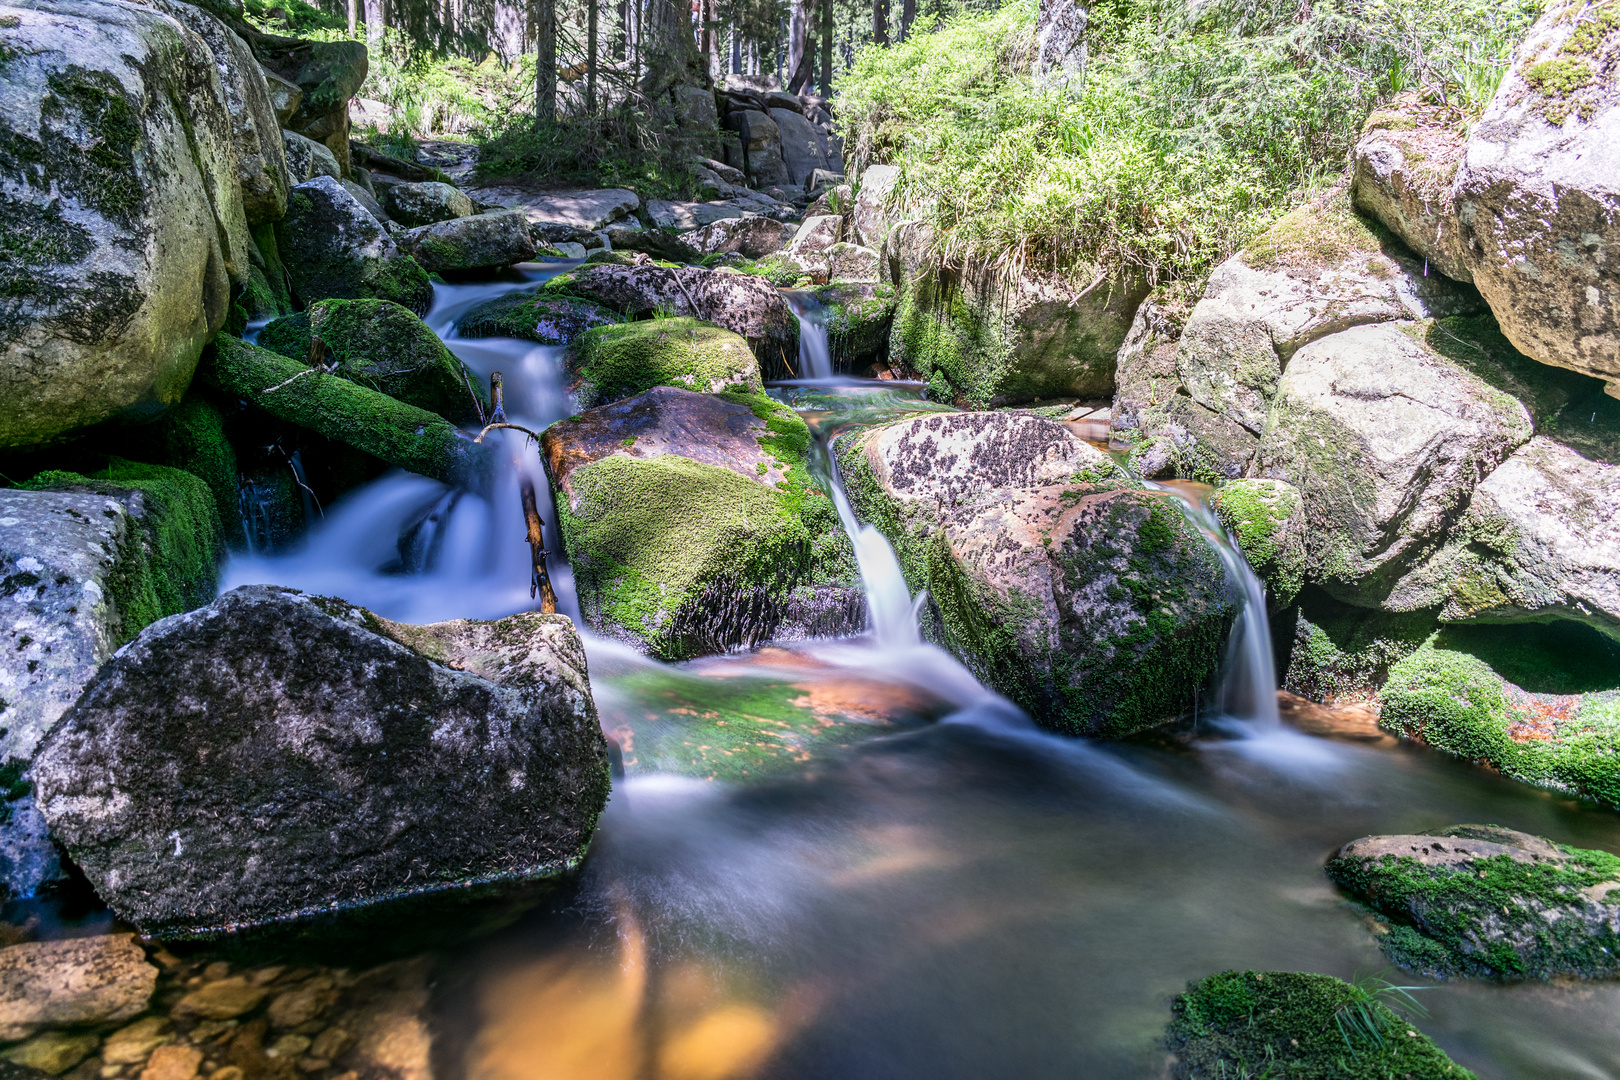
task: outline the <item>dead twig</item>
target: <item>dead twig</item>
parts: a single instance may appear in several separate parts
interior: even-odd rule
[[[541,436],[537,433],[523,426],[504,422],[493,422],[486,425],[474,439],[474,443],[481,443],[488,432],[498,429],[512,429],[521,431],[538,443]]]
[[[543,532],[543,522],[538,512],[535,488],[529,478],[525,477],[521,481],[520,494],[527,527],[526,540],[531,549],[531,600],[538,594],[541,601],[541,612],[550,614],[556,612],[557,599],[549,578],[546,563],[547,552],[544,547]]]

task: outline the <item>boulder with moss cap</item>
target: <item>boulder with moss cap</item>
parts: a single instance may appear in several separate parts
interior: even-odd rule
[[[164,14],[136,5],[85,0],[45,0],[26,7],[7,7],[4,117],[0,121],[0,158],[4,192],[0,198],[0,373],[0,449],[45,443],[106,420],[148,420],[181,400],[205,343],[228,317],[233,288],[248,279],[251,243],[244,214],[231,119],[211,50],[203,39]]]
[[[638,394],[655,386],[671,386],[700,393],[735,392],[758,395],[764,392],[757,361],[743,338],[727,330],[694,319],[676,318],[613,324],[592,329],[579,338],[567,355],[567,366],[575,378],[572,392],[583,410]]]
[[[1463,235],[1453,210],[1452,184],[1466,144],[1461,116],[1456,110],[1426,101],[1420,93],[1408,92],[1370,115],[1354,148],[1352,195],[1356,209],[1380,221],[1415,253],[1448,279],[1472,282]]]
[[[320,175],[292,188],[287,218],[275,227],[276,242],[296,296],[305,306],[327,298],[391,300],[419,314],[427,311],[431,303],[433,287],[424,270],[410,255],[400,250],[380,223],[336,179]]]
[[[1608,381],[1609,393],[1620,397],[1620,261],[1612,254],[1620,244],[1620,10],[1612,3],[1559,3],[1550,4],[1519,46],[1485,113],[1473,129],[1455,180],[1454,199],[1474,281],[1516,348],[1539,362],[1574,369]]]
[[[506,210],[449,219],[410,230],[401,237],[401,245],[412,254],[424,268],[438,273],[493,269],[533,259],[538,249],[523,213],[515,210]]]
[[[257,344],[296,361],[309,360],[313,339],[322,341],[322,363],[335,366],[337,375],[389,395],[399,401],[425,409],[461,426],[477,423],[487,411],[487,396],[482,386],[422,320],[399,304],[382,299],[340,300],[322,300],[303,312],[273,322],[261,331]]]
[[[204,937],[325,918],[387,919],[426,904],[463,900],[552,880],[579,864],[609,791],[608,762],[578,638],[566,617],[528,613],[497,621],[401,627],[346,603],[265,585],[228,592],[209,607],[154,623],[107,664],[43,744],[34,762],[40,805],[51,828],[111,908],[146,933],[167,937]]]
[[[664,659],[682,659],[778,639],[846,633],[861,627],[863,609],[853,551],[828,494],[809,471],[810,431],[794,412],[764,396],[728,393],[712,395],[661,386],[551,425],[541,441],[555,485],[560,523],[585,619],[595,629]]]
[[[1120,736],[1162,723],[1190,704],[1217,663],[1234,610],[1221,560],[1167,497],[1145,491],[1065,425],[1026,414],[956,413],[913,418],[866,431],[842,444],[838,463],[856,513],[889,537],[912,592],[926,589],[932,601],[924,629],[986,683],[1021,706],[1041,724],[1067,734]]]
[[[617,314],[592,302],[572,297],[530,293],[510,293],[483,302],[469,309],[456,324],[456,334],[462,338],[511,337],[526,339],[548,346],[570,345],[587,330],[621,321]]]
[[[1220,521],[1235,539],[1246,561],[1267,588],[1268,606],[1274,613],[1290,605],[1302,586],[1306,560],[1305,527],[1302,500],[1298,489],[1282,481],[1257,479],[1238,479],[1216,490],[1211,501]]]
[[[1379,939],[1387,955],[1401,965],[1435,976],[1468,975],[1499,980],[1546,979],[1556,976],[1612,977],[1620,973],[1620,857],[1603,851],[1574,848],[1496,825],[1460,825],[1422,834],[1365,837],[1345,845],[1327,864],[1327,873],[1349,893],[1391,922]]]

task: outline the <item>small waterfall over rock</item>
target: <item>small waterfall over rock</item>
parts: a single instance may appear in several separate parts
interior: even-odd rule
[[[808,294],[788,291],[783,294],[799,322],[799,363],[798,374],[801,379],[814,380],[831,379],[835,377],[827,329],[819,317],[823,310]]]

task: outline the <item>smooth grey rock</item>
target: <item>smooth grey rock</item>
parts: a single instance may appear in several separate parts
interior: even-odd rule
[[[491,185],[463,189],[475,202],[521,210],[532,226],[560,225],[592,232],[632,215],[641,204],[640,197],[628,189],[606,189],[550,192],[530,190],[520,185]]]
[[[1398,323],[1360,326],[1316,340],[1296,351],[1281,378],[1264,427],[1254,469],[1256,476],[1290,481],[1303,493],[1309,528],[1306,535],[1311,577],[1338,600],[1360,606],[1407,610],[1396,584],[1443,544],[1475,487],[1533,435],[1531,417],[1522,404],[1440,356]]]
[[[348,113],[351,126],[366,128],[382,129],[392,124],[398,114],[395,108],[383,102],[361,97],[355,97],[348,102]]]
[[[458,188],[441,182],[395,184],[388,189],[386,200],[389,216],[409,227],[418,227],[453,219],[471,216],[475,211],[471,200]]]
[[[745,216],[717,220],[683,235],[681,239],[700,255],[736,253],[752,259],[762,258],[781,250],[784,244],[782,224],[770,218],[758,216]]]
[[[871,165],[862,173],[859,192],[851,210],[851,226],[855,241],[869,247],[881,249],[892,222],[887,221],[885,203],[901,176],[901,171],[897,166]]]
[[[146,961],[146,954],[128,933],[13,945],[0,950],[0,1040],[19,1040],[45,1028],[118,1022],[144,1011],[155,988],[158,970]]]
[[[800,225],[786,250],[788,257],[803,266],[823,274],[828,273],[828,252],[842,241],[844,221],[840,216],[830,214],[817,217],[808,217]]]
[[[804,117],[801,112],[782,108],[772,108],[769,113],[780,133],[782,157],[786,168],[786,182],[802,188],[816,171],[841,172],[842,161],[831,156],[827,133]]]
[[[1284,217],[1256,242],[1215,269],[1183,332],[1177,350],[1177,371],[1194,401],[1258,434],[1281,373],[1299,348],[1319,338],[1357,325],[1475,313],[1483,307],[1473,292],[1438,275],[1424,276],[1422,264],[1397,248],[1389,248],[1338,196],[1304,206]]]
[[[374,194],[355,181],[345,178],[340,181],[344,189],[358,201],[374,219],[381,223],[389,218]]]
[[[1396,599],[1411,609],[1441,606],[1440,619],[1489,622],[1573,620],[1587,623],[1620,640],[1620,466],[1597,463],[1550,439],[1539,436],[1526,443],[1475,487],[1465,516],[1451,529],[1445,546],[1430,563],[1401,583]]]
[[[745,212],[729,202],[691,202],[660,200],[650,200],[647,205],[648,216],[658,228],[670,230],[687,230],[701,227],[720,220],[743,217]]]
[[[784,356],[797,358],[797,320],[776,289],[759,277],[689,266],[672,270],[657,266],[621,266],[606,264],[580,267],[568,275],[569,290],[633,319],[661,307],[675,315],[690,316],[712,322],[747,339],[763,367]]]
[[[341,180],[341,170],[336,158],[326,146],[295,132],[282,130],[284,153],[292,185],[298,185],[317,176],[325,176]]]
[[[1577,17],[1577,9],[1554,5],[1542,15],[1519,46],[1489,106],[1472,131],[1454,185],[1455,210],[1464,233],[1472,276],[1512,345],[1535,360],[1606,379],[1608,394],[1620,396],[1620,135],[1620,87],[1612,74],[1619,37],[1607,8]],[[1583,44],[1572,36],[1595,34],[1596,41]]]
[[[675,108],[677,121],[683,128],[694,129],[700,132],[714,132],[718,126],[718,113],[713,92],[703,87],[683,84],[674,87]]]
[[[148,934],[207,936],[412,897],[420,899],[550,878],[578,864],[608,793],[607,757],[577,636],[567,618],[528,613],[489,623],[393,624],[349,604],[274,587],[250,586],[225,594],[208,607],[158,621],[116,654],[41,746],[34,767],[40,805],[53,831],[112,909]]]
[[[296,113],[304,95],[301,87],[261,64],[260,69],[265,79],[271,105],[276,115],[278,125],[284,129]]]
[[[1453,210],[1451,187],[1463,154],[1464,140],[1452,113],[1410,94],[1371,114],[1354,150],[1352,196],[1357,209],[1379,220],[1437,271],[1457,281],[1472,282],[1463,235]]]
[[[0,235],[32,238],[26,248],[0,251],[0,447],[29,446],[116,418],[148,418],[180,400],[207,339],[225,323],[233,287],[248,280],[251,259],[230,114],[214,55],[201,37],[152,8],[98,0],[44,0],[26,7],[8,7],[0,140],[10,147],[0,168]]]
[[[387,230],[340,182],[328,176],[320,176],[295,186],[289,199],[289,217],[276,227],[277,245],[297,296],[307,306],[326,298],[370,298],[392,300],[422,315],[431,304],[432,285],[423,269],[397,246]]]
[[[893,545],[911,592],[927,589],[933,603],[923,621],[927,635],[950,650],[983,681],[1024,708],[1039,724],[1072,735],[1117,735],[1157,725],[1187,706],[1205,677],[1216,668],[1232,613],[1224,568],[1212,549],[1173,506],[1133,484],[1119,467],[1064,424],[1022,413],[964,412],[912,417],[853,438],[838,452],[839,467],[859,517],[883,531]],[[1174,594],[1160,587],[1167,579],[1178,582]]]
[[[729,112],[725,118],[725,128],[738,132],[747,175],[751,185],[763,188],[788,183],[788,173],[783,154],[783,143],[781,131],[770,115],[762,111],[750,109]]]
[[[533,259],[538,249],[523,214],[517,210],[492,212],[444,221],[411,230],[400,241],[425,269],[440,272],[501,267]]]
[[[803,114],[805,110],[804,102],[797,95],[781,90],[766,90],[761,95],[761,100],[765,107],[770,110],[783,109]]]

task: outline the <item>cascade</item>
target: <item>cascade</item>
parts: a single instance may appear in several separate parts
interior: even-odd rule
[[[783,294],[799,323],[799,374],[803,380],[829,380],[835,377],[827,329],[818,317],[823,310],[805,293],[788,291]]]

